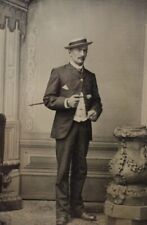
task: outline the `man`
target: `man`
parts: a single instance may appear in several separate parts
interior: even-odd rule
[[[86,38],[80,38],[72,41],[64,48],[69,50],[70,63],[68,64],[52,70],[46,91],[43,100],[46,107],[52,110],[56,110],[55,116],[51,133],[51,137],[56,139],[57,174],[56,189],[56,219],[57,225],[66,225],[70,217],[70,215],[87,220],[95,220],[94,216],[90,215],[85,212],[82,197],[82,191],[85,180],[86,179],[87,169],[86,155],[88,150],[89,142],[92,138],[91,121],[96,121],[102,112],[102,106],[100,97],[98,91],[95,75],[89,71],[84,66],[84,62],[86,58],[88,50],[88,45],[92,44],[92,42],[88,42]]]

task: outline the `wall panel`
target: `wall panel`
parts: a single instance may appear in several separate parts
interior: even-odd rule
[[[46,141],[39,140],[35,141],[26,140],[21,142],[21,193],[23,198],[28,199],[55,199],[55,193],[56,171],[55,143]],[[91,144],[89,149],[88,158],[88,174],[86,184],[84,188],[84,193],[83,191],[85,201],[103,202],[105,198],[105,192],[107,184],[110,180],[110,176],[108,172],[108,165],[109,161],[112,157],[115,152],[117,147],[117,143],[100,143],[96,142]],[[92,194],[88,195],[90,189]]]

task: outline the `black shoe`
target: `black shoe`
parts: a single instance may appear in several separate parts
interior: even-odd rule
[[[83,212],[80,216],[81,219],[91,221],[96,221],[96,216],[88,213],[87,212]]]
[[[80,214],[78,213],[73,213],[73,217],[80,218],[84,220],[91,221],[96,221],[96,216],[94,215],[92,215],[84,211]]]
[[[63,221],[59,221],[55,224],[58,225],[67,225],[67,222]]]
[[[58,225],[67,225],[67,222],[59,221],[55,224]]]
[[[4,222],[0,221],[0,225],[6,225],[6,222]]]
[[[67,216],[64,216],[58,219],[57,220],[56,225],[67,225],[67,224],[69,221],[71,217],[70,218],[67,214]]]
[[[66,220],[58,220],[56,223],[56,225],[67,225],[68,221]]]

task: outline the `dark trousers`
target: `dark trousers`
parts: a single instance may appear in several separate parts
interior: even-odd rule
[[[86,157],[88,149],[89,143],[88,130],[87,125],[87,121],[83,122],[74,122],[70,131],[66,138],[60,140],[56,140],[56,147],[57,167],[57,171],[56,194],[56,213],[57,219],[67,214],[71,214],[71,209],[80,214],[82,212],[83,208],[82,191],[84,183],[86,178],[87,172],[87,166]]]

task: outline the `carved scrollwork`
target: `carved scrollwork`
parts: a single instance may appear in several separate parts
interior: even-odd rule
[[[145,146],[140,149],[140,159],[138,159],[138,161],[135,160],[129,156],[125,148],[121,148],[119,152],[119,157],[114,158],[110,161],[109,166],[110,172],[115,173],[115,176],[119,176],[123,178],[123,177],[122,173],[125,165],[127,165],[130,170],[131,171],[138,174],[142,173],[147,167],[147,151],[146,146]],[[113,170],[113,169],[116,165],[117,169],[116,170],[117,172],[116,174]]]
[[[144,185],[139,185],[141,186],[135,185],[127,185],[129,186],[115,184],[113,181],[112,183],[110,183],[107,189],[107,194],[109,199],[114,203],[119,205],[122,204],[129,204],[134,198],[136,201],[136,205],[137,203],[138,200],[139,205],[141,200],[147,201],[147,187]]]
[[[138,127],[116,127],[114,131],[114,135],[119,138],[128,138],[126,137],[131,138],[136,138],[134,137],[138,138],[142,137],[143,138],[147,138],[147,130],[146,126],[142,126]]]
[[[108,185],[107,192],[107,199],[111,202],[117,205],[147,205],[147,180],[146,182],[147,174],[147,148],[146,141],[147,133],[147,129],[144,125],[143,127],[117,127],[114,132],[114,134],[118,139],[120,141],[118,150],[110,162],[109,166],[110,172],[113,177],[113,181]]]

